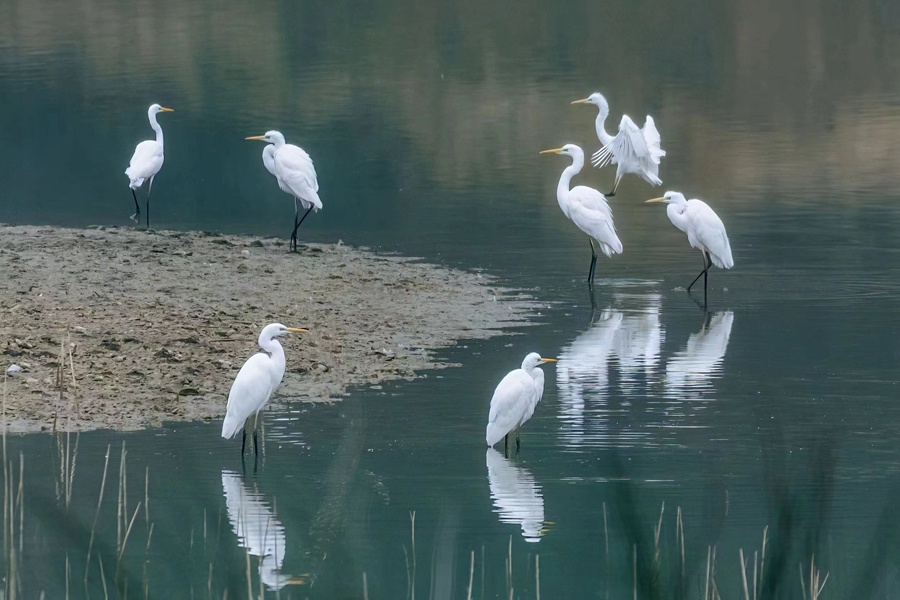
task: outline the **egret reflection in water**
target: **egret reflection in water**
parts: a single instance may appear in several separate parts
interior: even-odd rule
[[[677,352],[668,360],[666,367],[665,386],[667,394],[671,397],[682,397],[713,389],[711,379],[720,375],[732,328],[734,318],[733,311],[714,313],[704,324],[700,331],[690,336],[684,349]]]
[[[541,488],[530,471],[517,465],[492,448],[488,448],[486,455],[486,462],[491,499],[501,522],[521,525],[523,538],[529,542],[539,542],[543,531],[544,521],[544,501]]]
[[[280,570],[285,556],[285,529],[261,494],[245,485],[242,476],[234,471],[222,470],[222,483],[228,517],[239,544],[246,549],[250,555],[259,557],[259,571],[261,580],[269,590],[277,591],[289,584],[301,584],[306,582],[301,578],[282,574]]]
[[[657,293],[638,296],[642,306],[638,309],[627,313],[617,310],[605,310],[594,319],[590,327],[560,351],[557,369],[558,398],[561,405],[562,436],[566,445],[570,447],[589,445],[592,438],[604,438],[607,434],[607,422],[610,411],[608,400],[610,393],[611,372],[617,371],[615,380],[622,392],[629,394],[637,392],[658,377],[661,347],[665,336],[660,320],[661,297]],[[620,299],[632,299],[631,295]]]

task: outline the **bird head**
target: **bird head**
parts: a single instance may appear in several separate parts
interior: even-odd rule
[[[578,146],[574,144],[566,144],[559,148],[543,150],[539,154],[546,154],[551,153],[562,154],[567,155],[573,157],[579,156],[583,157],[583,153],[582,149]]]
[[[154,103],[149,107],[148,112],[149,114],[154,115],[160,112],[174,112],[174,110],[170,108],[164,107],[157,103]]]
[[[609,112],[608,104],[604,96],[600,92],[595,92],[586,98],[571,102],[571,104],[592,104],[599,107],[601,111]]]
[[[667,191],[662,197],[646,200],[647,203],[662,202],[670,204],[680,204],[686,202],[684,195],[679,192],[671,191]]]
[[[266,142],[266,143],[279,145],[284,143],[285,139],[283,135],[279,131],[273,130],[269,130],[264,135],[252,136],[246,137],[245,140],[257,140]]]
[[[545,363],[553,362],[557,362],[557,358],[542,358],[537,352],[532,352],[527,355],[523,361],[522,365],[522,369],[526,370],[530,370],[539,365]]]
[[[260,335],[260,341],[273,339],[284,335],[288,333],[303,333],[308,332],[308,329],[302,328],[292,328],[279,323],[273,323],[265,326]]]

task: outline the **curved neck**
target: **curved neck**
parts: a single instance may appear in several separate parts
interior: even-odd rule
[[[672,223],[677,227],[683,231],[686,231],[687,223],[687,218],[684,214],[684,210],[687,206],[683,203],[669,203],[667,206],[667,215]]]
[[[156,133],[156,140],[158,144],[162,147],[164,143],[163,133],[161,127],[157,121],[156,114],[151,111],[148,116],[151,127]]]
[[[273,338],[265,339],[259,339],[259,346],[272,357],[272,359],[277,361],[279,360],[284,364],[285,358],[283,349],[278,340]]]
[[[563,211],[568,215],[568,213],[564,204],[564,199],[569,192],[571,179],[582,170],[584,163],[584,157],[576,155],[572,157],[573,163],[562,172],[558,185],[557,194],[559,204]]]
[[[285,145],[285,141],[282,137],[281,139],[275,139],[272,143],[274,150],[278,150],[279,149]]]
[[[608,108],[602,106],[598,106],[598,114],[595,121],[595,126],[597,135],[601,143],[605,146],[609,144],[613,140],[613,136],[607,133],[605,129],[605,121],[608,115]]]

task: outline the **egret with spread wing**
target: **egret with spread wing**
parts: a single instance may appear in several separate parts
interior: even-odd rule
[[[588,235],[592,254],[588,280],[589,285],[593,284],[597,256],[593,241],[596,240],[602,252],[608,257],[623,252],[623,246],[616,233],[611,210],[603,194],[592,188],[584,186],[569,188],[572,177],[582,170],[584,163],[584,153],[578,145],[567,144],[560,148],[541,151],[541,154],[550,153],[564,154],[572,157],[573,163],[564,170],[560,178],[557,191],[557,199],[562,212],[580,229]]]
[[[301,148],[291,144],[286,144],[284,136],[280,132],[272,130],[261,136],[252,136],[244,139],[266,141],[267,145],[262,156],[265,167],[275,176],[281,190],[293,196],[295,203],[295,213],[294,226],[291,236],[291,251],[297,251],[297,230],[311,210],[318,211],[323,206],[318,194],[317,176],[311,157]],[[299,215],[301,205],[306,211],[301,219]]]
[[[516,435],[516,448],[519,448],[519,428],[531,418],[543,394],[544,382],[544,373],[538,366],[543,363],[556,362],[556,358],[543,358],[537,353],[532,352],[526,356],[520,369],[516,369],[507,374],[501,381],[494,392],[490,405],[489,420],[486,430],[486,443],[490,448],[503,439],[505,453],[508,448],[508,435],[514,431]]]
[[[276,338],[288,333],[307,333],[307,329],[287,327],[279,323],[272,323],[263,328],[258,340],[262,352],[255,354],[244,363],[232,385],[228,399],[226,413],[222,429],[222,437],[226,439],[233,438],[239,430],[243,430],[242,445],[242,457],[245,449],[248,428],[253,433],[254,449],[258,453],[257,433],[259,412],[265,407],[273,393],[281,383],[286,367],[285,355],[282,347]]]
[[[162,107],[158,104],[153,104],[148,109],[148,117],[150,124],[156,135],[156,139],[142,141],[136,147],[128,168],[124,171],[130,180],[129,187],[131,188],[136,208],[136,213],[130,217],[138,223],[140,219],[140,209],[135,190],[141,187],[145,181],[149,180],[146,204],[146,223],[149,230],[149,199],[154,177],[160,171],[164,161],[164,141],[162,129],[155,116],[160,112],[173,112],[173,109]]]
[[[597,135],[603,147],[592,156],[592,164],[599,168],[609,164],[618,164],[613,191],[606,196],[614,196],[622,177],[628,173],[637,174],[655,187],[663,182],[657,175],[661,157],[667,154],[660,146],[661,139],[653,118],[648,115],[643,128],[639,128],[629,116],[623,115],[620,122],[618,135],[612,136],[605,131],[605,121],[609,114],[609,105],[602,94],[596,92],[587,98],[573,101],[572,104],[583,103],[596,105],[599,109],[595,124]]]
[[[687,288],[688,292],[702,275],[704,278],[704,299],[706,297],[708,269],[713,264],[719,268],[730,269],[734,264],[729,241],[723,222],[708,204],[698,199],[687,200],[684,195],[678,192],[669,191],[662,197],[648,200],[645,202],[667,202],[667,214],[671,222],[679,229],[687,234],[691,247],[700,249],[703,261],[703,269]]]

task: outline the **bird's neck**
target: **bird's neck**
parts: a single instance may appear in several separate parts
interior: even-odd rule
[[[603,106],[599,108],[598,114],[595,121],[595,126],[597,135],[602,145],[606,146],[613,140],[613,136],[607,133],[605,129],[605,121],[608,115],[608,110],[604,110]]]
[[[583,157],[573,156],[573,163],[562,172],[558,185],[557,194],[559,204],[564,213],[568,216],[568,212],[564,200],[569,195],[571,179],[582,170],[584,162]]]
[[[157,120],[156,115],[151,113],[149,116],[149,120],[152,128],[156,134],[156,140],[160,147],[163,147],[164,143],[163,131]]]
[[[270,356],[275,363],[283,365],[285,364],[285,357],[283,349],[280,343],[275,339],[270,339],[266,340],[260,340],[259,343],[260,347]]]
[[[687,217],[684,213],[686,207],[686,203],[675,204],[677,203],[671,203],[667,205],[667,215],[672,223],[677,227],[683,231],[686,231],[687,221]]]

